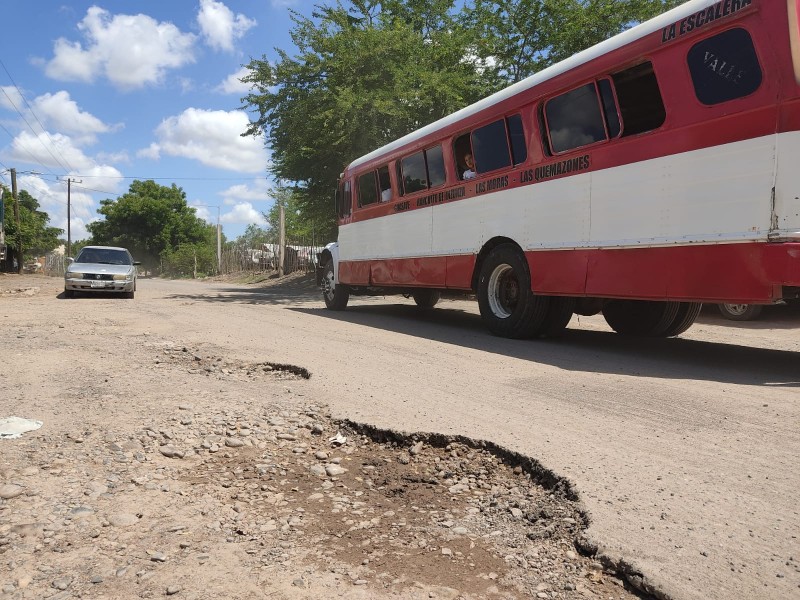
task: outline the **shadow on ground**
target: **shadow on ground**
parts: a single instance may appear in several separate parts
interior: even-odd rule
[[[346,311],[336,312],[327,310],[311,275],[287,282],[255,287],[225,285],[215,289],[213,294],[182,294],[168,296],[175,299],[193,301],[280,305],[309,315],[397,333],[554,366],[569,371],[610,373],[623,375],[713,381],[746,385],[800,387],[800,353],[678,338],[654,339],[626,337],[610,332],[567,329],[562,338],[539,340],[511,340],[490,336],[476,312],[459,308],[459,302],[425,311],[409,303],[399,303],[393,296],[374,303],[359,303],[357,298]],[[710,310],[705,310],[698,322],[751,329],[800,327],[800,314],[786,307],[770,307],[760,321],[740,323],[725,320]]]

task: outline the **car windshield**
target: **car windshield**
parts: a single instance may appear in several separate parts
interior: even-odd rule
[[[79,263],[110,264],[117,265],[131,265],[132,263],[129,254],[123,250],[106,249],[88,248],[84,248],[79,254],[74,262]]]

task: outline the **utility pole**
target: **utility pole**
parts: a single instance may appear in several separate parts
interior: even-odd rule
[[[221,236],[220,213],[220,206],[217,206],[218,210],[217,227],[217,247],[218,269],[218,274],[220,275],[222,274],[221,253]]]
[[[14,214],[16,226],[16,230],[17,262],[18,260],[17,270],[18,274],[23,274],[23,259],[22,236],[19,211],[18,196],[16,173],[16,169],[11,167],[10,172],[12,187],[12,195],[14,203]]]
[[[71,178],[67,178],[68,186],[67,214],[67,236],[66,257],[71,257]]]
[[[70,177],[68,177],[67,180],[68,186],[67,209],[67,239],[66,252],[65,256],[68,257],[71,255],[71,182],[76,181],[76,183],[81,183],[83,180],[76,180]]]
[[[279,207],[279,257],[278,274],[280,278],[285,274],[284,270],[285,250],[285,209],[282,203]]]

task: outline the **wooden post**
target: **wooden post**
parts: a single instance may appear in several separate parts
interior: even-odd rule
[[[280,278],[285,274],[284,270],[285,252],[286,252],[285,247],[286,242],[285,235],[285,210],[283,205],[280,205],[279,210],[279,259],[278,274]]]

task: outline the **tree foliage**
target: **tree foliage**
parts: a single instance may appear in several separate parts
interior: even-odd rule
[[[681,3],[682,0],[474,0],[474,4],[463,11],[460,18],[463,28],[472,34],[475,53],[485,67],[487,76],[504,85],[514,83]]]
[[[18,205],[20,225],[18,230],[14,214],[14,200],[10,190],[2,188],[2,200],[4,207],[4,226],[6,238],[6,245],[16,256],[20,245],[26,257],[43,255],[51,251],[60,245],[59,236],[63,234],[63,230],[49,225],[50,218],[47,212],[40,210],[39,202],[25,190],[19,190],[18,195]]]
[[[153,180],[143,181],[136,180],[131,184],[128,192],[115,200],[101,200],[98,212],[106,218],[87,225],[94,244],[109,245],[126,247],[148,270],[158,270],[162,261],[174,255],[180,247],[182,253],[188,252],[186,246],[196,246],[196,250],[202,254],[201,249],[208,248],[214,253],[216,246],[216,228],[196,216],[195,209],[188,206],[182,189],[174,185],[170,187],[158,185]]]
[[[452,0],[353,0],[346,7],[340,3],[320,5],[309,18],[293,12],[292,40],[298,50],[293,54],[279,48],[275,63],[264,57],[250,61],[244,82],[251,84],[253,90],[242,101],[254,115],[245,135],[264,134],[273,156],[272,175],[284,185],[294,186],[294,201],[307,219],[313,219],[325,233],[334,229],[333,204],[331,200],[339,174],[350,161],[508,85],[678,4],[681,0],[476,0],[458,5]]]
[[[352,159],[416,129],[478,99],[487,92],[473,65],[462,60],[465,50],[465,38],[446,16],[450,4],[419,0],[420,11],[411,11],[408,5],[398,1],[381,11],[378,4],[357,1],[349,11],[340,5],[320,8],[309,18],[293,12],[292,38],[298,50],[294,57],[278,49],[279,58],[274,64],[265,58],[249,62],[250,74],[243,79],[255,88],[243,101],[256,114],[246,134],[265,134],[273,156],[272,174],[279,180],[294,182],[297,206],[323,228],[333,226],[333,195],[339,174]]]

